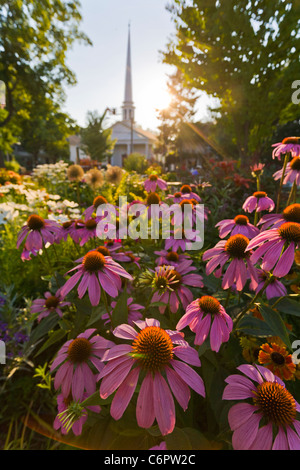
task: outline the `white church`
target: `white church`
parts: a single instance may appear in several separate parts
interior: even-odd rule
[[[129,26],[128,34],[127,57],[126,62],[125,85],[124,101],[122,107],[122,120],[116,122],[111,126],[112,132],[111,138],[116,141],[109,163],[114,166],[123,166],[124,159],[129,155],[133,153],[138,153],[145,156],[150,161],[153,157],[153,151],[157,138],[155,134],[149,131],[144,130],[135,124],[135,108],[133,99],[132,86],[131,48],[130,35],[130,28]],[[80,136],[69,136],[70,152],[70,160],[73,162],[79,162],[79,159],[87,157],[80,147]]]

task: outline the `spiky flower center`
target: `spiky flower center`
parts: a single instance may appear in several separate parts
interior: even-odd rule
[[[74,225],[76,230],[78,229],[82,229],[82,228],[85,224],[83,220],[82,219],[78,219],[75,221],[75,225]]]
[[[290,167],[291,169],[296,171],[300,171],[300,157],[297,156],[293,158],[290,163]]]
[[[282,144],[299,144],[300,142],[300,137],[288,137],[284,139],[283,138]]]
[[[249,222],[249,220],[247,216],[243,215],[237,215],[234,219],[235,224],[240,225],[247,225]]]
[[[153,175],[155,174],[151,175],[150,175],[149,179],[151,180],[149,181],[157,181],[158,178],[157,175]]]
[[[160,203],[160,198],[158,194],[154,192],[153,192],[149,194],[147,198],[146,203],[147,205],[158,204]]]
[[[73,363],[81,363],[86,362],[89,358],[91,354],[92,346],[88,339],[80,337],[73,340],[68,347],[68,359]]]
[[[176,192],[174,195],[175,198],[180,198],[181,197],[181,193],[180,192]]]
[[[93,206],[96,208],[97,208],[101,205],[103,204],[107,204],[107,199],[105,197],[101,196],[97,196],[94,200],[93,202]]]
[[[155,277],[155,286],[158,290],[162,290],[166,289],[169,284],[168,279],[166,277],[158,275],[158,276]]]
[[[65,230],[66,229],[70,228],[73,223],[73,221],[67,221],[63,223],[62,226]]]
[[[179,256],[176,252],[172,251],[170,252],[166,255],[166,259],[169,261],[178,262],[179,258]]]
[[[290,205],[283,210],[283,218],[288,222],[293,222],[300,223],[300,205],[299,203],[295,203],[295,204]]]
[[[172,288],[175,289],[179,288],[179,287],[181,283],[182,276],[181,275],[178,271],[174,270],[171,270],[169,273],[169,277],[172,283]]]
[[[174,290],[178,288],[180,286],[182,277],[179,272],[174,269],[171,268],[173,267],[168,267],[162,266],[156,273],[153,281],[153,285],[156,289],[161,290]]]
[[[206,314],[217,314],[220,312],[220,308],[221,306],[219,301],[213,297],[211,296],[203,296],[198,300],[199,304],[199,308]]]
[[[286,222],[279,227],[278,231],[280,236],[285,240],[289,242],[291,242],[300,243],[300,224],[292,222]]]
[[[181,193],[184,194],[188,194],[192,192],[192,190],[191,186],[187,185],[183,185],[181,188]]]
[[[105,266],[106,262],[104,255],[100,253],[97,251],[91,251],[84,256],[83,261],[83,266],[85,270],[91,273],[93,273],[97,272],[103,268]]]
[[[110,256],[110,252],[109,249],[104,246],[98,246],[100,247],[96,248],[96,251],[103,255],[104,256]]]
[[[85,226],[87,230],[93,230],[97,227],[97,223],[94,219],[90,219],[85,222]]]
[[[189,206],[193,207],[193,203],[192,200],[187,199],[183,199],[179,204],[182,210],[183,208],[184,210],[184,206],[186,206],[191,205]]]
[[[46,299],[45,304],[46,308],[51,309],[51,308],[55,308],[59,305],[60,299],[55,296],[51,296]]]
[[[133,350],[131,354],[143,369],[154,372],[162,369],[167,366],[173,357],[173,345],[170,337],[166,331],[157,326],[149,326],[141,330],[132,345]]]
[[[27,220],[27,226],[32,230],[39,230],[43,228],[45,224],[45,222],[43,218],[38,215],[34,214],[31,214]]]
[[[229,255],[232,258],[237,258],[239,259],[244,258],[248,256],[245,252],[246,249],[249,243],[249,239],[245,236],[241,234],[237,234],[232,236],[231,236],[227,241],[225,245],[225,250]]]
[[[260,198],[267,197],[267,193],[262,191],[257,191],[253,193],[253,196],[257,198]]]
[[[258,406],[261,411],[267,419],[278,425],[291,425],[296,415],[296,404],[294,399],[287,389],[277,382],[264,382],[257,386],[254,399],[253,400],[255,405]]]

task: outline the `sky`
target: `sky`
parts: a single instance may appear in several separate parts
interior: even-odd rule
[[[77,85],[66,88],[66,101],[64,109],[83,128],[86,124],[86,115],[88,111],[96,111],[101,115],[106,108],[116,108],[118,113],[115,117],[108,114],[107,126],[121,118],[121,108],[124,98],[126,57],[127,49],[128,25],[130,21],[131,41],[131,53],[133,97],[135,108],[135,121],[145,129],[155,130],[159,123],[156,110],[166,108],[170,99],[166,85],[169,75],[173,70],[171,66],[162,63],[162,56],[159,51],[166,51],[166,45],[175,33],[175,26],[172,20],[170,12],[166,10],[167,0],[81,0],[81,12],[83,19],[80,29],[92,40],[93,46],[87,46],[76,42],[68,54],[68,65],[75,74],[77,79]]]

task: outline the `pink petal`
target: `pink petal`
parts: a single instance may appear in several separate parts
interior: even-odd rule
[[[175,426],[175,407],[173,398],[170,390],[165,380],[160,373],[155,373],[154,379],[153,390],[153,396],[155,416],[160,430],[162,435],[168,434],[172,432]]]
[[[141,385],[140,391],[138,396],[136,410],[136,416],[138,425],[143,428],[150,428],[153,424],[155,417],[153,398],[153,382],[152,373],[148,372],[143,381]]]
[[[233,434],[232,439],[232,445],[235,450],[246,450],[250,448],[253,442],[256,438],[260,421],[262,417],[256,414],[253,414],[247,421],[247,422],[242,424]]]
[[[202,379],[191,367],[186,364],[185,363],[174,360],[170,361],[174,369],[187,384],[190,387],[203,397],[205,397],[205,389],[204,384]]]
[[[102,380],[100,387],[100,397],[104,399],[111,395],[120,385],[127,376],[134,363],[134,359],[129,358],[127,361],[121,364],[117,367],[109,374],[105,376]]]
[[[187,385],[177,373],[172,369],[168,367],[165,369],[167,377],[171,389],[175,397],[179,404],[183,409],[184,411],[187,409],[190,398],[190,390],[188,386]]]
[[[113,399],[110,410],[111,416],[116,420],[121,418],[129,403],[135,390],[137,383],[139,375],[140,369],[137,367],[131,371],[126,378],[117,391]]]
[[[96,274],[92,273],[90,276],[88,288],[89,296],[92,306],[96,306],[99,304],[101,292],[100,286],[97,278]]]

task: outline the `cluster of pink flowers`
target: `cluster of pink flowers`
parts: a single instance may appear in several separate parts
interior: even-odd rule
[[[57,315],[61,321],[66,313],[71,318],[77,308],[77,303],[85,299],[90,306],[83,332],[72,330],[68,339],[58,350],[49,370],[53,374],[58,410],[53,427],[65,434],[71,428],[76,436],[82,433],[90,413],[101,414],[103,405],[115,421],[121,420],[128,409],[134,408],[136,424],[141,428],[149,429],[157,424],[162,442],[152,448],[166,449],[165,437],[174,431],[178,415],[188,410],[192,394],[196,394],[204,407],[207,396],[206,383],[203,379],[201,354],[208,350],[218,358],[227,348],[242,310],[239,306],[240,295],[251,292],[247,313],[255,300],[261,298],[268,300],[288,295],[284,279],[292,270],[296,251],[300,246],[300,210],[296,200],[274,213],[275,201],[259,188],[243,200],[237,213],[214,224],[219,237],[215,246],[209,245],[195,252],[190,242],[205,242],[199,232],[195,230],[193,241],[184,230],[176,227],[170,208],[174,204],[189,205],[191,210],[190,225],[194,227],[199,219],[204,223],[209,222],[210,210],[198,211],[198,206],[202,201],[195,185],[183,184],[180,190],[170,195],[168,184],[156,174],[152,174],[142,183],[145,193],[144,204],[150,220],[161,217],[152,206],[163,208],[170,215],[171,237],[144,243],[139,239],[126,243],[118,232],[119,239],[98,240],[97,224],[104,216],[99,216],[98,208],[108,200],[100,194],[82,212],[81,218],[60,224],[33,214],[19,233],[17,247],[23,245],[22,259],[30,259],[31,254],[38,256],[52,245],[75,244],[77,252],[73,263],[63,272],[64,280],[51,294],[50,289],[32,302],[31,313],[37,316],[38,323],[50,315]],[[222,400],[243,401],[230,407],[228,425],[232,435],[232,449],[242,450],[300,449],[300,424],[297,418],[300,407],[282,380],[267,368],[257,364],[240,364],[237,373],[225,377]],[[300,185],[300,146],[295,137],[274,146],[273,159],[281,160],[281,155],[289,153],[292,159],[285,167],[274,174],[274,180]],[[257,165],[251,169],[254,175],[261,174],[264,165]],[[218,288],[212,293],[209,281]],[[95,398],[92,405],[88,402],[91,396]],[[239,299],[230,304],[231,297]]]

